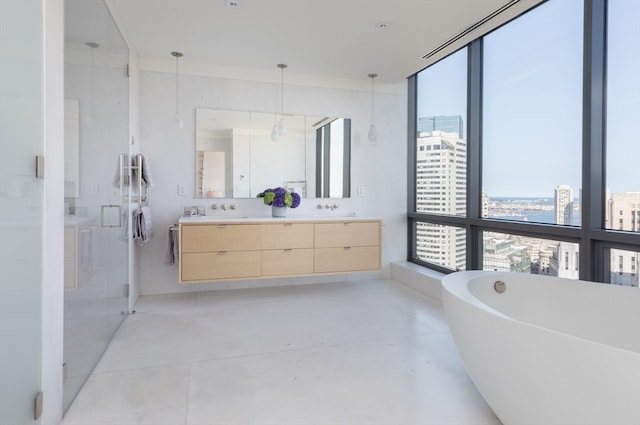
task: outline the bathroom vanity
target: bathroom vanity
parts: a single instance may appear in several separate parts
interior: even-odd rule
[[[379,271],[381,267],[381,220],[374,218],[346,217],[332,218],[244,218],[184,217],[179,220],[179,279],[181,283],[191,283],[238,279],[303,276],[368,271]]]

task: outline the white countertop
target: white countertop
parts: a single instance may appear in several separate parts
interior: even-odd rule
[[[295,222],[330,222],[353,221],[381,221],[381,217],[349,216],[341,216],[315,215],[299,216],[293,215],[286,217],[252,217],[232,215],[226,216],[221,215],[219,216],[194,216],[182,217],[178,220],[180,224],[197,224],[220,223],[272,223]]]

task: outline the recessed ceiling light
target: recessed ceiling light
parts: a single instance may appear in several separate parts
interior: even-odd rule
[[[226,6],[231,8],[235,8],[239,7],[239,2],[235,0],[226,0],[225,3]]]
[[[388,29],[391,25],[391,23],[389,22],[378,22],[375,26],[375,28],[382,29]]]

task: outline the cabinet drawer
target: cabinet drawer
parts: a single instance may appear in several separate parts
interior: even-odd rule
[[[220,279],[254,277],[260,275],[261,255],[260,251],[222,251],[218,252],[196,253],[184,253],[181,258],[181,281],[204,281]]]
[[[380,250],[379,246],[373,246],[357,247],[336,248],[316,248],[314,256],[314,272],[319,273],[376,270],[380,270]]]
[[[281,249],[304,248],[313,248],[314,240],[314,224],[310,223],[284,223],[262,225],[262,249]]]
[[[277,250],[268,250],[262,251],[262,276],[292,275],[297,274],[309,274],[313,273],[313,264],[314,260],[313,249],[281,249]]]
[[[180,235],[181,251],[186,252],[229,251],[238,251],[261,250],[261,234],[260,225],[253,225],[217,224],[212,225],[182,225],[180,229]]]
[[[349,221],[336,223],[324,223],[315,225],[315,248],[334,247],[374,246],[380,244],[380,222],[350,222]]]

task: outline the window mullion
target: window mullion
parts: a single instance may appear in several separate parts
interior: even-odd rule
[[[605,195],[605,162],[604,133],[605,129],[606,71],[606,0],[585,0],[584,9],[584,39],[583,116],[582,201],[582,243],[580,249],[580,280],[603,281],[605,272],[602,266],[602,260],[595,247],[594,232],[602,228],[604,223]]]

